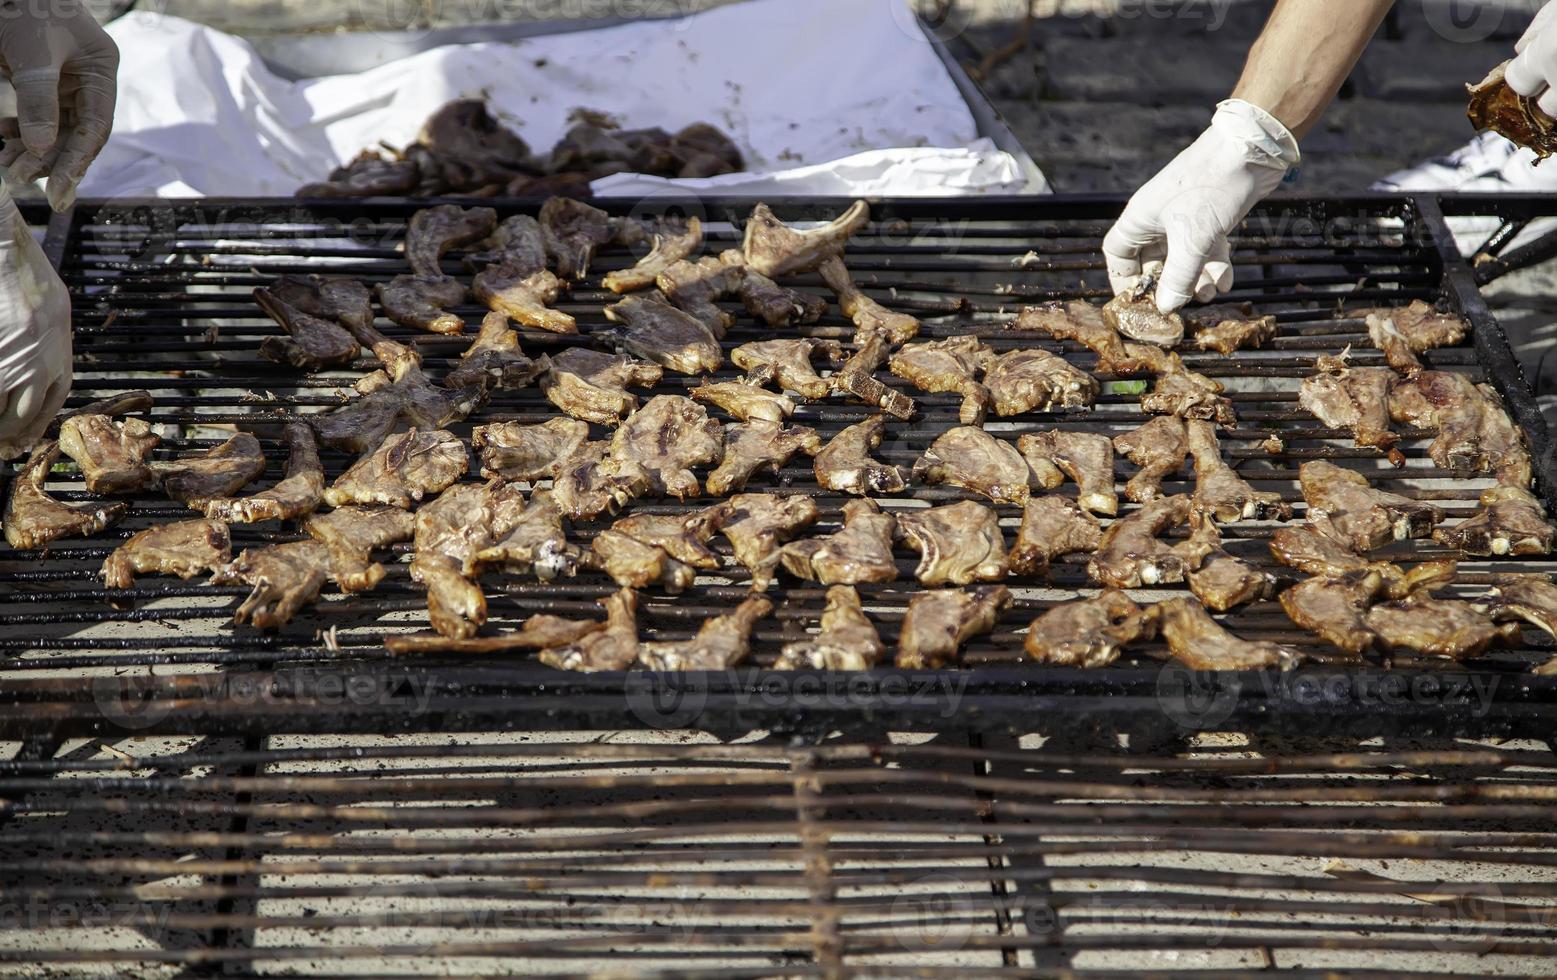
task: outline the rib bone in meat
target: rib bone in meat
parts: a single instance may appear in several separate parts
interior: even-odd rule
[[[1452,527],[1439,528],[1433,532],[1433,539],[1447,547],[1456,548],[1468,554],[1481,556],[1504,555],[1545,555],[1551,553],[1554,537],[1557,533],[1547,519],[1540,501],[1527,490],[1514,487],[1495,486],[1483,492],[1480,497],[1481,509],[1473,516]]]
[[[890,514],[883,514],[872,499],[851,500],[843,506],[843,528],[835,534],[792,542],[781,550],[781,559],[785,568],[797,577],[830,585],[890,582],[897,578],[897,568],[892,549],[897,520]]]
[[[598,601],[606,608],[607,619],[604,629],[591,632],[575,642],[563,647],[543,650],[539,656],[540,661],[554,668],[584,672],[615,671],[626,670],[638,660],[639,641],[636,617],[637,595],[632,589],[625,588]]]
[[[881,444],[885,430],[885,420],[881,415],[875,415],[844,429],[815,455],[814,470],[818,484],[825,489],[865,496],[874,493],[895,493],[904,489],[906,485],[901,471],[895,466],[882,463],[870,458],[870,452]]]
[[[857,591],[850,585],[835,585],[828,590],[819,634],[811,639],[786,645],[774,665],[777,670],[811,669],[816,670],[869,670],[877,664],[886,651],[876,629],[862,609]]]
[[[1102,434],[1057,430],[1042,433],[1022,435],[1018,440],[1017,447],[1034,474],[1037,483],[1046,489],[1056,489],[1067,476],[1078,484],[1078,502],[1082,508],[1097,514],[1115,515],[1118,508],[1114,487],[1113,442]]]
[[[990,391],[976,380],[977,374],[992,358],[992,352],[975,335],[963,335],[942,340],[906,345],[892,355],[888,365],[892,373],[907,380],[923,391],[929,393],[954,393],[963,396],[958,419],[963,425],[974,426],[982,425],[991,401]]]
[[[1023,503],[1029,498],[1031,475],[1029,465],[1015,447],[974,426],[961,426],[947,431],[935,440],[913,467],[912,476],[917,482],[956,486],[982,495],[998,503]]]
[[[1364,475],[1321,460],[1305,462],[1300,469],[1300,485],[1311,512],[1323,513],[1342,540],[1358,551],[1370,551],[1394,540],[1427,537],[1444,516],[1436,506],[1372,488]]]
[[[925,509],[906,511],[897,515],[899,536],[922,555],[915,574],[924,585],[966,585],[977,581],[996,582],[1005,579],[1008,569],[1006,546],[995,511],[971,500],[958,503]]]
[[[136,574],[170,574],[186,580],[205,572],[213,572],[231,560],[231,542],[228,528],[222,521],[197,519],[152,527],[134,535],[113,551],[102,567],[102,576],[108,588],[123,589],[132,587]]]
[[[1186,422],[1189,448],[1194,460],[1197,482],[1194,498],[1196,508],[1224,523],[1242,520],[1285,520],[1291,517],[1291,508],[1277,492],[1257,491],[1224,461],[1214,427],[1208,422],[1196,419]]]
[[[842,348],[837,342],[799,338],[752,342],[736,348],[731,352],[731,362],[747,372],[747,381],[756,384],[767,384],[775,380],[780,388],[813,400],[824,398],[832,389],[830,382],[820,377],[811,364],[812,357],[819,352],[835,365],[843,361]]]
[[[772,277],[811,271],[829,257],[841,255],[850,237],[866,225],[870,218],[869,206],[863,201],[856,201],[845,213],[830,223],[803,231],[798,231],[779,221],[766,204],[758,204],[747,222],[743,250],[746,265],[763,276]]]
[[[672,266],[697,252],[702,247],[703,233],[701,221],[695,215],[684,222],[664,221],[653,237],[651,250],[631,268],[610,273],[603,277],[602,284],[612,292],[620,294],[648,288],[655,285],[656,279]]]
[[[847,394],[868,405],[880,408],[897,419],[906,420],[912,417],[915,406],[913,400],[883,383],[875,377],[875,371],[887,358],[888,349],[886,340],[879,335],[870,335],[863,340],[858,349],[830,379],[832,391]]]
[[[5,510],[3,523],[6,540],[13,548],[24,550],[40,548],[62,537],[93,535],[121,519],[128,508],[124,502],[66,504],[49,496],[45,488],[49,473],[60,456],[58,441],[48,440],[37,445],[20,473],[14,477]]]
[[[919,320],[907,314],[891,311],[864,293],[854,281],[842,258],[835,255],[824,260],[816,270],[835,295],[840,309],[856,325],[855,344],[860,345],[872,337],[879,337],[893,346],[902,344],[918,335],[921,325]]]

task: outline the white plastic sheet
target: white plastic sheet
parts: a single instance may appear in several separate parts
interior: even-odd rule
[[[619,175],[597,182],[597,193],[633,194],[674,186],[707,194],[953,195],[1018,191],[1025,182],[1015,159],[978,137],[972,114],[901,0],[756,0],[692,16],[512,42],[448,45],[350,75],[291,81],[276,76],[242,39],[176,18],[133,12],[110,25],[123,57],[114,135],[82,188],[92,196],[286,195],[378,142],[409,144],[427,115],[452,98],[485,96],[501,120],[543,152],[565,132],[571,110],[585,107],[614,114],[633,127],[659,125],[672,131],[694,121],[711,122],[735,139],[747,157],[747,173],[672,183],[639,175]]]

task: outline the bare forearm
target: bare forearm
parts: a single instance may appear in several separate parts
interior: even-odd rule
[[[1300,140],[1318,121],[1361,56],[1394,0],[1280,0],[1252,49],[1233,97],[1253,103],[1271,113]]]

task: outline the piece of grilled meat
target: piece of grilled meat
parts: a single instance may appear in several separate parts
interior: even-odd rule
[[[1367,626],[1376,634],[1379,644],[1388,652],[1403,649],[1413,650],[1426,655],[1461,660],[1480,655],[1496,642],[1517,644],[1521,638],[1517,623],[1498,624],[1486,613],[1470,602],[1435,598],[1425,589],[1403,599],[1373,606],[1366,615]]]
[[[614,355],[575,346],[552,357],[550,368],[540,384],[549,401],[574,418],[613,427],[638,407],[638,398],[627,390],[628,386],[652,386],[658,384],[663,375],[663,368],[623,355]]]
[[[1117,513],[1118,505],[1114,487],[1113,442],[1102,434],[1057,430],[1042,433],[1022,435],[1018,440],[1017,447],[1033,473],[1037,484],[1047,489],[1055,489],[1068,477],[1078,485],[1078,505],[1092,513],[1112,516]]]
[[[1102,308],[1102,318],[1121,335],[1140,342],[1153,344],[1166,349],[1172,348],[1182,341],[1185,330],[1184,319],[1177,313],[1164,313],[1159,310],[1155,299],[1157,280],[1155,276],[1142,276],[1135,284],[1119,293]]]
[[[1224,612],[1241,605],[1271,598],[1275,593],[1277,582],[1276,577],[1218,547],[1202,560],[1198,568],[1187,573],[1187,579],[1191,592],[1209,609],[1216,612]]]
[[[1215,429],[1211,423],[1197,419],[1186,422],[1189,449],[1193,458],[1197,481],[1194,497],[1195,508],[1225,523],[1243,520],[1288,520],[1293,512],[1279,493],[1256,490],[1224,461]]]
[[[1089,407],[1094,404],[1100,389],[1097,381],[1089,374],[1071,365],[1061,357],[1041,349],[1012,350],[988,361],[983,383],[991,398],[996,413],[1003,417],[1033,412],[1047,412],[1059,408]]]
[[[906,485],[901,471],[895,466],[878,462],[870,457],[870,452],[881,444],[885,430],[885,419],[880,415],[875,415],[842,430],[815,455],[814,469],[817,481],[822,488],[861,496],[900,492]]]
[[[746,266],[764,276],[775,277],[815,270],[826,258],[841,255],[850,237],[866,225],[870,218],[869,206],[863,201],[856,201],[845,213],[827,224],[803,231],[798,231],[781,222],[766,204],[757,204],[748,220],[742,249]]]
[[[819,296],[779,285],[770,278],[747,265],[744,253],[738,250],[728,250],[721,254],[719,262],[731,270],[730,287],[738,294],[748,312],[769,326],[785,326],[816,323],[827,308],[827,301]]]
[[[455,638],[472,638],[487,618],[487,604],[483,591],[473,580],[479,569],[479,553],[503,536],[526,507],[522,492],[515,485],[491,481],[486,484],[456,484],[414,514],[414,554],[409,571],[413,581],[426,587],[430,623],[440,635]]]
[[[688,394],[695,400],[720,407],[736,418],[745,421],[763,421],[773,423],[782,423],[793,414],[796,406],[794,402],[786,396],[769,391],[747,382],[705,382]]]
[[[358,460],[324,492],[325,499],[333,508],[353,504],[385,503],[408,510],[429,494],[440,493],[464,475],[469,465],[468,449],[458,437],[444,430],[425,432],[413,428],[404,433],[390,437],[376,450]]]
[[[285,297],[295,297],[299,291],[293,283],[283,283],[280,291],[262,287],[256,288],[252,295],[263,311],[287,334],[283,337],[268,337],[260,344],[260,354],[270,360],[307,370],[313,370],[350,363],[360,352],[360,347],[347,328],[338,323],[293,305]]]
[[[1014,446],[972,426],[962,426],[946,431],[931,444],[912,469],[912,477],[916,482],[956,486],[982,495],[998,503],[1024,503],[1030,495],[1031,470]]]
[[[1160,631],[1173,658],[1192,670],[1211,671],[1253,670],[1275,667],[1285,670],[1296,666],[1302,658],[1300,652],[1274,643],[1244,640],[1227,631],[1210,616],[1200,602],[1186,598],[1175,598],[1159,604]]]
[[[1008,561],[1011,571],[1018,574],[1037,576],[1046,574],[1053,560],[1066,554],[1094,552],[1101,544],[1102,530],[1098,520],[1067,498],[1052,495],[1031,498],[1026,505],[1016,544],[1011,550]]]
[[[232,559],[229,528],[222,521],[197,519],[152,527],[135,534],[113,551],[102,567],[101,574],[108,589],[123,589],[132,587],[137,574],[170,574],[186,580],[204,572],[213,572]]]
[[[367,327],[373,323],[372,294],[368,287],[356,280],[307,274],[281,276],[263,289],[267,295],[303,313],[344,326],[348,332]]]
[[[6,539],[13,548],[24,550],[40,548],[62,537],[93,535],[121,519],[128,508],[124,502],[67,504],[53,499],[46,491],[47,477],[60,456],[59,443],[48,439],[36,446],[21,471],[13,479],[4,514],[3,525]]]
[[[137,418],[126,418],[119,422],[104,414],[78,414],[66,418],[60,426],[58,447],[80,467],[87,489],[93,493],[106,494],[134,492],[151,484],[156,477],[147,460],[160,440],[145,421]]]
[[[1130,589],[1144,586],[1182,582],[1189,571],[1198,566],[1198,558],[1187,542],[1172,546],[1159,539],[1163,533],[1188,521],[1193,510],[1193,500],[1187,495],[1155,498],[1143,505],[1136,513],[1117,519],[1103,533],[1100,544],[1088,565],[1088,572],[1093,580],[1114,588]]]
[[[812,401],[826,397],[832,389],[830,382],[820,377],[812,366],[812,358],[819,352],[835,366],[843,361],[842,346],[835,341],[825,341],[805,338],[752,342],[736,348],[730,354],[731,363],[748,372],[746,380],[754,384],[767,384],[775,381],[782,390],[792,392]]]
[[[614,513],[629,502],[649,492],[653,481],[649,472],[635,461],[619,459],[611,454],[611,445],[608,441],[585,442],[557,464],[553,485],[553,498],[565,515],[574,520],[588,520],[607,512]]]
[[[617,237],[610,218],[605,212],[579,201],[563,197],[552,197],[545,202],[539,212],[539,221],[546,250],[553,261],[557,272],[563,279],[578,280],[585,278],[597,249]]]
[[[498,566],[511,573],[532,574],[544,582],[575,574],[580,556],[578,549],[568,543],[563,523],[563,513],[548,490],[534,490],[525,508],[507,510],[505,526],[495,529],[492,542],[476,552],[476,559],[485,565]]]
[[[890,514],[883,514],[872,499],[851,500],[843,506],[843,528],[834,534],[792,542],[783,547],[780,557],[785,568],[796,577],[829,585],[889,582],[897,578],[897,568],[892,549],[897,520]]]
[[[818,516],[815,502],[806,496],[747,493],[734,496],[719,507],[718,525],[720,531],[731,543],[736,561],[751,572],[752,591],[766,591],[781,560],[781,547],[801,530],[815,522]]]
[[[211,581],[216,584],[241,584],[250,586],[252,591],[234,612],[233,621],[239,624],[247,623],[259,629],[273,629],[286,625],[303,608],[317,600],[330,573],[330,557],[325,545],[312,539],[244,550],[235,560],[217,570]]]
[[[679,373],[690,375],[708,374],[717,371],[723,362],[722,348],[714,334],[701,322],[671,305],[657,292],[645,295],[632,295],[605,309],[607,319],[625,326],[621,344],[627,352]]]
[[[454,277],[444,275],[424,276],[402,275],[378,286],[376,291],[385,315],[401,326],[442,335],[457,335],[463,333],[465,326],[464,320],[449,309],[464,302],[467,294],[465,284]]]
[[[267,465],[259,441],[250,433],[238,433],[220,445],[196,455],[152,464],[164,491],[170,499],[184,503],[202,512],[209,501],[229,497],[263,474]]]
[[[1464,339],[1467,325],[1458,316],[1442,313],[1423,300],[1416,300],[1402,308],[1386,308],[1362,311],[1371,342],[1384,353],[1391,368],[1410,377],[1423,369],[1417,355],[1435,348],[1456,345]]]
[[[1360,555],[1324,515],[1315,513],[1308,522],[1288,526],[1275,531],[1270,542],[1271,554],[1282,563],[1313,576],[1337,576],[1356,571],[1373,570],[1379,572],[1383,578],[1388,596],[1399,597],[1408,594],[1417,583],[1414,578],[1416,570],[1407,574],[1394,565],[1384,561],[1373,561]]]
[[[1378,568],[1359,568],[1338,574],[1318,575],[1297,584],[1280,594],[1280,602],[1292,622],[1348,653],[1358,655],[1373,645],[1378,636],[1367,625],[1367,610],[1385,593],[1385,577]]]
[[[921,328],[920,320],[910,315],[889,310],[863,292],[855,282],[840,256],[834,256],[824,260],[816,270],[835,295],[841,312],[855,324],[854,344],[861,345],[872,337],[879,337],[892,346],[900,345],[917,336]]]
[[[1495,486],[1483,492],[1480,497],[1481,509],[1473,516],[1452,527],[1437,528],[1432,537],[1441,544],[1474,555],[1550,555],[1557,531],[1551,525],[1539,500],[1527,490],[1514,487]]]
[[[1002,584],[962,590],[941,589],[918,592],[910,601],[902,624],[895,664],[900,669],[939,669],[957,658],[960,648],[968,639],[990,632],[1004,610],[1010,607],[1013,600],[1009,589]]]
[[[726,428],[723,460],[709,475],[706,482],[708,494],[722,497],[742,489],[753,474],[765,467],[770,467],[775,474],[798,452],[813,457],[822,449],[821,439],[814,429],[807,427],[784,428],[780,423],[765,421],[751,421]]]
[[[324,476],[313,431],[305,422],[293,422],[286,425],[285,436],[290,450],[283,479],[271,488],[246,497],[219,496],[206,500],[202,509],[207,517],[231,523],[243,524],[269,520],[289,520],[314,512],[323,498]]]
[[[1321,356],[1316,362],[1317,373],[1303,381],[1299,393],[1299,404],[1328,427],[1351,430],[1356,445],[1391,452],[1400,437],[1389,429],[1389,392],[1397,377],[1387,368],[1348,368],[1343,357]],[[1399,465],[1403,465],[1404,457],[1395,452],[1391,458]]]
[[[1007,551],[996,513],[988,507],[971,500],[947,505],[903,512],[897,515],[899,537],[922,555],[915,574],[922,584],[933,586],[949,584],[964,585],[979,581],[996,582],[1005,579],[1008,569]]]
[[[621,520],[595,537],[587,560],[588,564],[603,571],[622,587],[645,588],[658,583],[669,594],[679,593],[692,585],[698,569],[713,570],[720,568],[719,559],[706,545],[715,532],[721,514],[717,508],[708,508],[691,515],[635,515]]]
[[[1126,644],[1153,639],[1157,631],[1158,607],[1152,606],[1142,609],[1123,592],[1106,588],[1096,597],[1057,605],[1034,620],[1029,627],[1024,648],[1029,659],[1062,666],[1097,668],[1113,664]]]
[[[742,271],[739,267],[733,267],[710,255],[697,260],[683,260],[673,263],[657,274],[654,283],[671,304],[701,322],[718,338],[722,338],[735,321],[735,317],[720,307],[717,301],[735,291]]]
[[[437,654],[480,655],[527,650],[549,651],[575,644],[586,636],[603,630],[607,624],[597,621],[568,619],[547,614],[536,614],[526,619],[521,629],[490,636],[461,639],[442,637],[435,633],[384,635],[384,647],[393,655],[418,655]]]
[[[345,592],[361,592],[376,588],[387,572],[382,565],[371,560],[374,550],[412,539],[415,528],[414,516],[406,511],[392,506],[380,505],[365,507],[350,506],[311,516],[303,523],[304,530],[326,547],[330,557],[330,576]]]
[[[1208,306],[1183,310],[1182,314],[1189,325],[1195,328],[1194,342],[1202,351],[1214,351],[1230,357],[1238,350],[1258,348],[1277,334],[1277,321],[1274,315],[1257,316],[1251,303]]]
[[[633,267],[612,272],[603,277],[602,285],[613,293],[621,294],[649,288],[655,285],[657,278],[672,266],[694,254],[702,247],[703,237],[702,222],[694,216],[684,221],[662,221],[652,240],[651,249]]]
[[[1391,541],[1427,537],[1435,525],[1443,521],[1443,512],[1435,506],[1372,488],[1364,475],[1321,460],[1314,460],[1302,464],[1299,474],[1300,485],[1311,515],[1316,511],[1324,514],[1342,541],[1361,552],[1375,549]]]
[[[901,420],[912,418],[916,406],[911,398],[887,386],[875,377],[875,371],[887,358],[888,342],[877,334],[865,338],[856,351],[830,379],[832,392],[848,395],[865,404],[876,407]]]
[[[424,276],[442,276],[441,259],[448,251],[485,239],[492,234],[497,224],[497,213],[487,206],[464,209],[454,205],[441,205],[420,210],[413,215],[408,223],[405,246],[406,259],[414,274]]]
[[[828,590],[819,634],[809,639],[786,645],[774,665],[775,670],[869,670],[880,661],[886,650],[876,629],[862,609],[857,591],[850,585],[835,585]]]
[[[1482,601],[1496,621],[1520,620],[1528,623],[1557,638],[1557,587],[1544,574],[1503,574],[1493,576],[1491,590]],[[1548,661],[1540,673],[1549,673],[1554,661]]]
[[[527,425],[516,422],[501,422],[476,427],[473,431],[472,442],[482,461],[481,476],[489,478],[497,477],[504,480],[530,482],[553,478],[558,474],[560,464],[579,449],[589,439],[589,425],[576,419],[557,417],[538,424]]]
[[[681,642],[653,642],[640,644],[639,660],[646,669],[657,671],[702,671],[731,669],[747,658],[750,648],[750,638],[757,621],[772,611],[772,603],[761,595],[746,598],[733,612],[707,619],[692,640]]]
[[[1188,431],[1183,420],[1175,416],[1162,416],[1150,420],[1131,432],[1115,437],[1112,445],[1140,469],[1125,485],[1125,498],[1133,502],[1144,503],[1162,496],[1162,483],[1166,478],[1178,474],[1189,453]]]
[[[636,617],[637,595],[632,589],[625,588],[599,600],[606,610],[607,618],[604,629],[591,632],[573,643],[558,648],[542,650],[538,658],[553,668],[585,672],[614,671],[626,670],[638,660],[639,641]]]
[[[889,366],[892,373],[908,381],[926,393],[954,393],[962,397],[958,420],[965,426],[981,426],[991,404],[991,391],[976,380],[978,374],[993,358],[992,351],[974,335],[962,335],[941,340],[905,345],[890,357]]]
[[[1460,472],[1491,473],[1501,485],[1528,488],[1532,478],[1532,463],[1521,432],[1511,421],[1495,391],[1487,385],[1475,385],[1466,375],[1439,371],[1426,371],[1393,386],[1388,403],[1393,420],[1438,432],[1429,449],[1429,456],[1438,466]]]
[[[562,282],[545,267],[537,269],[512,261],[488,266],[476,274],[472,281],[472,291],[476,299],[497,315],[512,319],[521,325],[552,333],[568,335],[578,333],[575,317],[552,308],[561,293]]]
[[[704,407],[682,396],[658,395],[624,420],[612,439],[611,454],[621,463],[635,463],[649,473],[652,493],[684,499],[701,493],[699,481],[692,472],[693,467],[721,462],[724,452],[724,439],[721,424],[709,418]]]
[[[1176,415],[1186,419],[1206,419],[1228,427],[1235,426],[1237,419],[1230,400],[1222,396],[1224,389],[1220,383],[1205,375],[1186,369],[1177,355],[1169,353],[1165,370],[1155,372],[1157,379],[1151,390],[1141,396],[1141,409],[1149,414]],[[1144,345],[1128,345],[1127,350],[1134,350]]]
[[[1104,317],[1100,307],[1082,300],[1024,307],[1015,323],[1015,329],[1045,334],[1057,340],[1074,342],[1096,353],[1099,358],[1099,370],[1112,371],[1107,365],[1116,365],[1128,360],[1123,338]]]

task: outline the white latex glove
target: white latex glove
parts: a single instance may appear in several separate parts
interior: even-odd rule
[[[74,201],[77,185],[108,139],[113,123],[119,50],[79,0],[0,0],[0,69],[10,80],[16,92],[18,116],[0,120],[0,135],[7,143],[0,151],[0,164],[14,181],[29,182],[47,175],[47,195],[52,208],[61,212]]]
[[[23,220],[4,185],[0,183],[0,459],[10,459],[28,452],[40,438],[68,396],[72,380],[71,306],[66,289]]]
[[[1537,97],[1538,106],[1549,115],[1557,116],[1557,88],[1552,87],[1557,80],[1557,30],[1552,29],[1557,19],[1557,4],[1548,3],[1536,15],[1528,29],[1515,46],[1517,56],[1506,68],[1505,81],[1514,92],[1525,97]]]
[[[1156,299],[1162,312],[1174,311],[1194,298],[1204,302],[1231,288],[1233,276],[1228,236],[1258,202],[1275,190],[1301,159],[1296,140],[1283,125],[1266,111],[1240,99],[1221,102],[1209,128],[1131,198],[1119,220],[1104,238],[1103,248],[1112,287],[1117,294],[1135,285],[1148,263],[1163,263]]]

